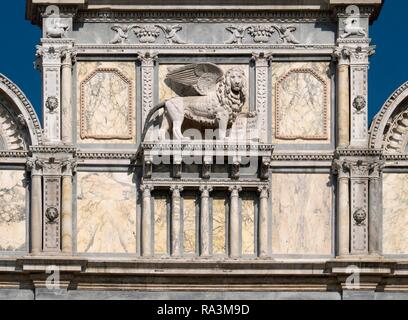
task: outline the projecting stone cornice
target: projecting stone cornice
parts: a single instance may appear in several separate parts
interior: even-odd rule
[[[173,11],[176,13],[181,10],[186,11],[208,11],[213,12],[222,11],[228,13],[235,8],[241,8],[236,12],[241,13],[245,10],[247,12],[262,12],[262,14],[275,11],[280,14],[282,11],[291,12],[303,12],[310,14],[323,11],[328,12],[353,4],[368,8],[372,20],[376,19],[382,7],[383,0],[310,0],[306,1],[292,0],[208,0],[203,4],[194,4],[194,1],[184,0],[177,0],[167,1],[165,5],[159,0],[135,0],[131,1],[115,0],[108,1],[100,0],[28,0],[26,8],[26,18],[36,24],[41,23],[41,14],[47,5],[56,5],[60,7],[62,14],[71,14],[75,13],[79,10],[88,12],[92,11],[101,12],[119,12],[126,11],[128,15],[130,12],[153,11]]]

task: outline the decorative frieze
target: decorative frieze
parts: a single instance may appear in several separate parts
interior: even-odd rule
[[[123,44],[129,42],[129,34],[132,30],[133,32],[140,43],[155,43],[162,34],[165,43],[170,44],[182,44],[186,43],[183,41],[178,33],[184,28],[180,25],[139,25],[135,24],[127,25],[123,24],[123,25],[116,24],[110,28],[117,33],[115,35],[109,44]]]

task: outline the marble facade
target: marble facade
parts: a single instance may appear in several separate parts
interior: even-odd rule
[[[0,298],[18,293],[24,283],[24,293],[36,298],[56,296],[46,288],[46,267],[52,263],[63,271],[58,298],[105,297],[199,299],[213,297],[247,299],[294,297],[305,298],[345,298],[368,293],[373,297],[408,295],[408,254],[406,226],[408,157],[407,84],[402,85],[389,99],[368,128],[368,69],[374,49],[367,34],[381,11],[382,0],[366,0],[350,6],[351,1],[327,0],[299,1],[289,0],[284,4],[248,2],[237,10],[230,6],[233,0],[205,7],[172,0],[164,8],[158,0],[149,0],[149,12],[144,1],[130,1],[126,8],[106,0],[102,9],[93,0],[55,1],[27,0],[27,19],[44,30],[36,54],[36,67],[41,71],[43,88],[42,123],[18,86],[0,74],[0,281]],[[183,136],[185,129],[213,129],[213,136],[190,140]],[[348,287],[349,266],[361,267],[360,286]],[[180,3],[185,4],[183,11],[175,10]]]
[[[3,171],[0,171],[0,251],[22,251],[26,250],[27,242],[26,236],[27,220],[27,203],[26,198],[27,194],[25,173],[22,171],[16,171],[7,170]]]

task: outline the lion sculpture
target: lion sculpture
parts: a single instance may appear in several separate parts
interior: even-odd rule
[[[166,81],[180,85],[185,88],[183,96],[174,97],[162,102],[153,108],[149,113],[146,118],[145,126],[142,137],[143,142],[148,128],[148,124],[156,112],[161,109],[164,109],[159,135],[159,140],[165,140],[167,131],[172,127],[173,139],[179,140],[190,139],[183,136],[181,130],[184,120],[188,119],[201,124],[206,127],[215,128],[219,129],[219,139],[225,139],[227,128],[233,124],[238,116],[241,112],[246,100],[247,85],[245,74],[240,68],[236,67],[231,68],[225,74],[217,65],[210,63],[198,63],[179,67],[170,71],[167,75]],[[255,116],[252,113],[248,116]]]

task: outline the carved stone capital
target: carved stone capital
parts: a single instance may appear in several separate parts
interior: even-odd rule
[[[252,54],[251,61],[255,62],[256,67],[267,67],[269,66],[269,62],[273,60],[273,54],[271,53],[259,52],[253,52]]]
[[[211,192],[213,191],[213,187],[211,186],[201,186],[199,189],[201,193],[201,198],[208,198],[210,193]]]
[[[383,170],[385,166],[385,161],[381,161],[383,160],[375,162],[371,164],[370,163],[369,170],[370,178],[373,179],[379,179]]]
[[[28,158],[27,162],[26,163],[26,169],[29,173],[30,171],[32,175],[41,175],[42,171],[42,170],[44,167],[44,162],[36,158]]]
[[[138,53],[138,57],[137,58],[141,63],[142,67],[153,67],[158,58],[158,53],[156,52],[147,52],[143,53]]]
[[[349,49],[345,47],[336,47],[332,54],[333,58],[337,60],[339,65],[347,65],[350,63],[350,59],[351,53],[350,49]]]
[[[183,190],[183,187],[179,185],[175,185],[170,187],[170,191],[172,192],[173,197],[178,196],[180,196],[180,194]]]
[[[77,159],[65,159],[67,160],[63,160],[61,164],[62,172],[63,176],[72,176],[75,172],[76,174],[77,166],[78,164]]]
[[[140,190],[141,190],[143,194],[143,198],[149,197],[149,198],[151,197],[151,193],[154,189],[155,188],[151,185],[144,184],[140,186]]]
[[[232,187],[228,187],[230,188],[228,189],[231,194],[231,197],[238,197],[240,192],[242,191],[242,187],[240,186],[230,186]]]
[[[332,166],[333,174],[338,175],[338,178],[341,179],[349,178],[350,168],[351,168],[351,164],[349,161],[336,159],[334,161]]]
[[[266,186],[262,186],[258,188],[258,191],[260,195],[259,196],[260,199],[269,198],[269,195],[270,191],[268,187]]]
[[[63,60],[62,64],[63,68],[65,66],[69,66],[69,67],[76,62],[76,58],[78,53],[76,48],[73,47],[69,48],[65,47],[67,48],[63,48],[61,52],[61,56]]]
[[[359,160],[351,162],[350,168],[351,178],[368,178],[369,174],[370,166],[371,168],[371,163],[367,162],[363,160]]]

